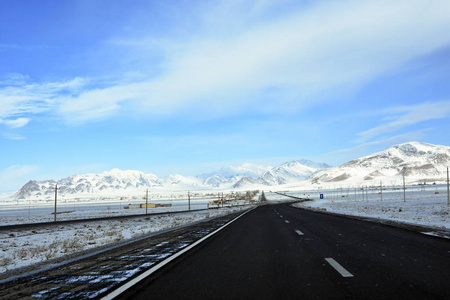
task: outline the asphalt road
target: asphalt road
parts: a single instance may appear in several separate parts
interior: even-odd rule
[[[383,225],[306,211],[282,204],[261,206],[242,217],[213,237],[138,284],[118,298],[124,299],[322,299],[450,299],[450,241]]]

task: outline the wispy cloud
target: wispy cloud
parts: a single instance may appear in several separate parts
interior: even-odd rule
[[[358,143],[364,143],[383,134],[391,133],[412,125],[430,120],[445,118],[450,116],[450,101],[439,101],[441,102],[425,103],[407,106],[402,106],[389,109],[383,111],[387,116],[383,119],[388,122],[385,123],[370,129],[359,133]]]
[[[28,124],[30,120],[29,118],[18,118],[14,120],[4,120],[0,119],[0,124],[4,124],[11,128],[19,128],[24,126]]]
[[[401,134],[381,139],[374,141],[363,143],[351,148],[343,149],[329,153],[330,154],[335,154],[358,151],[372,147],[379,146],[390,146],[411,141],[415,141],[423,139],[426,135],[426,131],[428,131],[431,129],[421,129],[423,130],[414,131]]]
[[[23,140],[27,139],[23,136],[18,134],[9,133],[6,133],[2,134],[2,137],[6,139],[16,141]]]
[[[56,104],[56,99],[65,94],[79,93],[89,80],[77,77],[73,79],[65,81],[36,83],[31,80],[28,75],[14,74],[10,74],[4,78],[4,86],[0,88],[0,118],[6,119],[22,115],[32,115],[47,111],[55,110]],[[22,117],[22,122],[25,120]]]
[[[11,86],[22,85],[26,84],[29,79],[30,79],[28,75],[26,75],[18,73],[8,73],[0,77],[0,86],[4,85],[5,86]]]
[[[426,131],[432,130],[427,128],[421,130],[413,131],[379,139],[359,144],[353,147],[349,148],[342,149],[325,154],[324,157],[329,160],[336,164],[340,164],[349,160],[364,156],[374,152],[379,151],[383,148],[389,147],[393,145],[404,143],[412,141],[419,141],[423,139],[427,136]]]
[[[280,112],[296,110],[321,100],[322,96],[348,92],[358,88],[375,77],[392,70],[414,58],[439,48],[450,42],[446,33],[450,25],[450,5],[446,0],[432,6],[425,1],[376,1],[320,2],[301,11],[295,11],[280,18],[266,18],[268,5],[251,10],[256,20],[250,24],[243,22],[228,30],[220,25],[220,20],[230,20],[230,14],[236,13],[237,9],[228,10],[225,14],[216,9],[205,11],[203,27],[213,23],[210,29],[203,28],[192,35],[170,40],[172,47],[161,47],[164,52],[161,72],[150,79],[134,83],[120,84],[101,89],[89,90],[59,100],[59,113],[69,120],[83,122],[113,116],[125,108],[133,108],[137,112],[155,114],[171,114],[191,110],[216,114],[234,113],[243,109],[268,112]],[[146,41],[151,40],[152,48],[157,41],[153,38],[143,37],[127,44],[131,47],[145,47]],[[269,101],[263,97],[268,90],[274,93]],[[244,8],[244,2],[234,2]],[[236,18],[242,21],[242,13]],[[167,39],[160,42],[167,44]]]
[[[412,59],[431,52],[450,43],[447,32],[450,25],[450,2],[437,0],[433,5],[421,0],[320,1],[310,5],[296,7],[295,3],[287,0],[282,2],[293,9],[279,13],[278,1],[224,1],[202,7],[192,16],[199,20],[195,31],[161,37],[147,36],[120,37],[112,41],[130,50],[128,55],[149,65],[157,65],[156,71],[149,67],[147,80],[141,74],[133,79],[126,75],[134,70],[126,70],[123,80],[100,86],[92,83],[99,79],[76,78],[52,82],[34,82],[29,76],[11,72],[0,79],[0,119],[32,118],[33,114],[48,112],[56,113],[68,122],[75,123],[103,120],[123,113],[144,114],[148,116],[170,116],[183,113],[191,118],[225,116],[245,112],[257,112],[266,114],[291,113],[327,100],[331,101],[359,89],[373,79],[402,66]],[[360,142],[365,142],[381,133],[427,118],[405,108],[406,115],[383,125],[360,133]],[[438,112],[432,109],[435,117]]]
[[[89,81],[78,77],[67,81],[37,83],[32,81],[29,76],[15,73],[3,77],[3,82],[0,82],[0,125],[4,125],[5,130],[0,131],[1,137],[11,140],[23,140],[27,138],[22,134],[17,134],[16,130],[25,126],[37,115],[48,112],[55,113],[58,104],[57,99],[62,95],[74,93],[79,93],[79,90]]]

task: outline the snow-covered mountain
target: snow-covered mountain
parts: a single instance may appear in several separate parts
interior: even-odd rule
[[[266,185],[277,185],[289,183],[297,181],[305,180],[318,170],[318,168],[314,168],[301,163],[300,161],[290,161],[292,162],[287,162],[277,167],[271,169],[263,174],[263,175],[256,180]],[[308,163],[312,166],[314,163],[310,161],[303,161]],[[314,165],[320,165],[319,163]],[[326,165],[325,163],[321,165]]]
[[[169,175],[165,177],[160,179],[161,182],[163,187],[173,187],[176,189],[188,189],[194,187],[200,187],[203,185],[201,180],[199,178],[195,177],[187,177],[177,174],[173,174],[175,175]]]
[[[237,167],[229,166],[210,173],[198,175],[197,177],[201,179],[206,183],[208,182],[211,184],[218,184],[229,181],[232,178],[237,178],[247,177],[256,178],[260,176],[273,167],[270,166],[256,165],[248,163],[245,163]]]
[[[311,178],[311,182],[319,184],[329,183],[340,184],[338,183],[359,184],[369,184],[372,182],[380,182],[381,180],[400,181],[404,175],[408,182],[414,182],[435,181],[442,178],[446,172],[446,168],[450,165],[450,147],[430,144],[421,142],[410,142],[390,147],[380,152],[350,161],[340,166],[324,170],[318,172]]]
[[[388,184],[394,181],[398,183],[404,174],[409,183],[441,180],[445,177],[446,169],[450,164],[450,147],[435,145],[419,142],[411,142],[390,147],[383,151],[350,161],[338,167],[324,169],[327,165],[304,160],[290,161],[274,168],[270,167],[247,164],[237,167],[231,167],[223,168],[218,171],[193,177],[187,177],[180,175],[170,175],[159,179],[155,174],[148,174],[138,171],[124,171],[116,169],[98,174],[75,175],[59,180],[35,181],[31,180],[20,189],[15,195],[15,199],[52,199],[54,192],[54,186],[58,185],[60,196],[75,197],[86,195],[119,195],[142,194],[145,189],[165,191],[173,191],[225,189],[261,189],[265,187],[301,183],[302,186],[311,184],[324,186],[329,185],[344,184],[353,186],[374,184],[383,181]]]
[[[104,194],[113,193],[118,190],[140,190],[144,188],[159,187],[163,186],[163,182],[154,174],[146,174],[139,171],[112,169],[111,171],[107,171],[99,174],[94,174],[74,175],[57,181],[53,180],[39,181],[31,180],[26,184],[15,194],[15,198],[19,199],[38,198],[45,198],[50,197],[54,194],[54,190],[56,183],[58,186],[58,193],[62,195],[91,194]]]
[[[155,175],[131,170],[124,171],[116,169],[98,174],[75,175],[60,180],[30,181],[21,188],[15,195],[15,199],[49,199],[53,197],[55,185],[58,185],[58,193],[62,196],[104,195],[133,194],[142,194],[143,190],[149,188],[155,190],[176,190],[221,189],[242,189],[273,185],[302,180],[312,174],[316,169],[303,165],[298,161],[293,161],[274,168],[260,165],[244,164],[238,167],[227,167],[215,172],[194,177],[187,177],[177,174],[159,178]],[[307,161],[311,164],[315,163]]]
[[[206,178],[203,182],[205,185],[209,185],[215,187],[221,186],[219,185],[223,183],[224,183],[229,181],[230,180],[220,175],[216,174]]]
[[[311,168],[318,169],[323,169],[329,168],[333,167],[325,163],[317,163],[313,161],[305,159],[300,159],[292,162],[298,162],[298,163]]]
[[[260,165],[255,165],[247,163],[237,167],[232,167],[222,168],[218,171],[197,176],[198,177],[204,180],[204,184],[218,187],[222,185],[227,185],[233,188],[243,187],[248,184],[271,185],[277,185],[306,179],[312,174],[320,169],[332,167],[324,163],[318,163],[308,160],[302,159],[304,160],[299,160],[287,162],[277,167],[264,166]]]

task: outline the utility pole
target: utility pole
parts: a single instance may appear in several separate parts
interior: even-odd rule
[[[190,202],[190,193],[188,190],[188,211],[192,210],[191,209]]]
[[[148,188],[146,191],[146,216],[148,213]]]

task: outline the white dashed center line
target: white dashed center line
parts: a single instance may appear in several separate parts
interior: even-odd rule
[[[287,220],[285,220],[286,223],[291,223]]]
[[[326,261],[337,271],[344,277],[353,277],[353,275],[349,272],[337,262],[332,258],[325,258]]]
[[[299,230],[295,230],[295,232],[299,235],[304,235],[304,233],[303,233]]]

